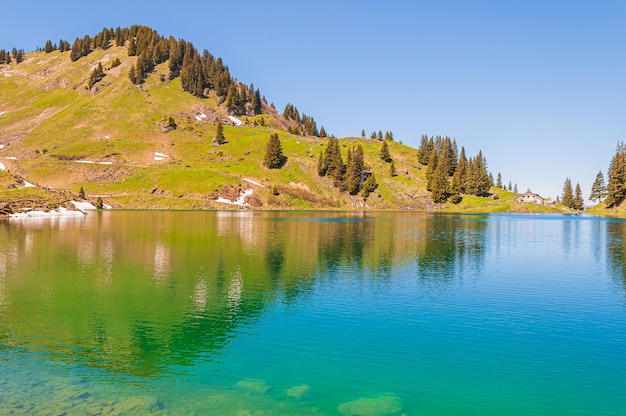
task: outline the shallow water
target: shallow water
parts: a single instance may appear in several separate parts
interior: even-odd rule
[[[451,415],[507,414],[512,415],[626,415],[626,316],[624,263],[626,222],[582,216],[470,215],[435,215],[419,213],[249,212],[164,212],[118,211],[92,213],[81,219],[36,219],[0,222],[0,414],[124,414]]]

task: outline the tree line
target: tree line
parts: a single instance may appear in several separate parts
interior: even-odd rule
[[[0,64],[10,64],[14,59],[17,64],[21,63],[24,59],[24,49],[13,48],[11,53],[4,49],[0,49]]]
[[[488,196],[490,189],[493,185],[493,179],[487,169],[487,162],[481,151],[474,157],[467,158],[463,146],[459,154],[456,141],[446,137],[439,136],[427,138],[424,134],[421,139],[418,155],[418,162],[426,167],[427,190],[431,191],[433,202],[442,203],[449,200],[453,203],[460,203],[462,194],[481,196]]]
[[[326,137],[326,132],[323,127],[318,131],[317,125],[313,117],[308,116],[302,112],[302,116],[297,107],[290,103],[287,103],[283,112],[282,115],[285,119],[295,121],[295,127],[288,125],[287,131],[290,133],[304,136],[304,135],[320,137]]]
[[[220,58],[216,58],[205,49],[201,54],[190,42],[172,37],[165,38],[149,27],[136,25],[126,28],[105,28],[93,37],[86,35],[82,38],[76,38],[70,49],[70,60],[75,61],[87,55],[96,49],[108,49],[114,41],[116,46],[128,45],[128,56],[137,56],[137,62],[130,67],[129,78],[133,84],[142,84],[158,65],[168,61],[169,79],[180,78],[182,89],[197,97],[206,97],[210,92],[214,92],[218,99],[218,104],[224,103],[227,109],[236,115],[244,115],[253,116],[262,113],[265,101],[258,89],[239,82],[231,76],[228,68]],[[47,49],[53,50],[54,45],[46,43]]]
[[[330,137],[324,151],[320,151],[317,170],[320,177],[332,177],[333,185],[343,192],[347,192],[351,195],[361,194],[364,200],[378,187],[375,176],[364,164],[364,157],[363,150],[361,145],[348,149],[346,162],[344,163],[341,152],[338,138]]]

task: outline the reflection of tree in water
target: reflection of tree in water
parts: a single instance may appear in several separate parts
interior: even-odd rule
[[[438,286],[444,285],[451,282],[473,267],[480,271],[482,265],[485,247],[485,234],[487,227],[486,219],[470,217],[447,217],[440,217],[438,221],[429,222],[421,237],[416,261],[420,280]]]
[[[611,272],[612,277],[615,283],[624,292],[624,296],[626,296],[626,268],[623,266],[626,259],[626,223],[621,221],[608,221],[606,227],[606,249],[608,262],[608,266]]]

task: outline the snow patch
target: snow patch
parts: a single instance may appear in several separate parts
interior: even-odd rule
[[[233,205],[242,206],[240,207],[250,206],[249,204],[245,202],[245,198],[253,195],[253,189],[248,189],[246,190],[241,192],[238,198],[234,201],[229,200],[221,197],[217,198],[216,202],[219,202]]]
[[[15,157],[7,157],[4,159],[11,160],[17,160],[17,158]]]
[[[243,122],[237,118],[232,116],[228,116],[229,119],[234,122],[236,126],[240,126],[243,125]]]
[[[197,121],[201,121],[203,119],[199,116],[195,116],[195,118]]]
[[[81,211],[88,210],[96,210],[97,208],[92,204],[88,202],[80,202],[72,200],[73,201],[70,201],[77,209]]]
[[[154,155],[158,157],[164,157],[162,158],[169,157],[168,155],[167,155],[159,152],[155,152]]]
[[[0,144],[0,149],[2,149],[6,146],[4,144]]]
[[[6,169],[5,165],[1,162],[0,163],[0,170],[5,171],[3,170],[7,170]]]
[[[35,187],[35,185],[25,180],[24,181],[24,187]]]
[[[52,217],[82,217],[87,214],[80,211],[67,210],[67,209],[63,207],[59,207],[58,209],[49,211],[42,211],[36,210],[30,211],[26,213],[18,213],[10,214],[9,217],[19,219],[29,218]]]
[[[6,111],[2,111],[1,113],[0,111],[0,116],[1,116],[6,113],[8,113]]]
[[[85,160],[77,160],[74,162],[79,163],[89,164],[93,164],[96,162]]]

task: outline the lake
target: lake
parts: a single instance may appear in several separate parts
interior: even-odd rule
[[[105,211],[74,219],[55,218],[0,221],[0,414],[85,415],[111,414],[214,415],[626,415],[626,221],[583,216],[539,215],[462,215],[397,212],[219,212]]]

